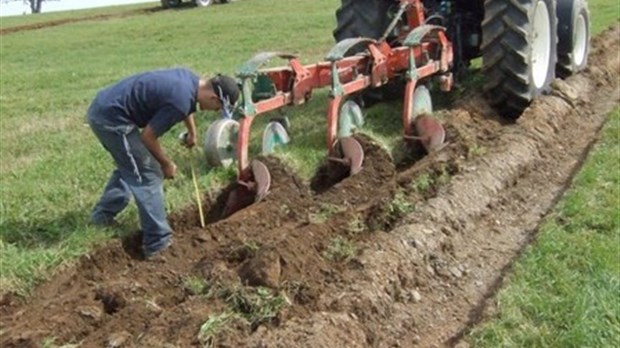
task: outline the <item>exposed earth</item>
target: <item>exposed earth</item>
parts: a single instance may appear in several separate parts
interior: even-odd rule
[[[572,78],[556,81],[550,94],[537,99],[514,124],[501,119],[476,90],[467,94],[448,111],[439,113],[446,127],[448,145],[438,152],[411,163],[393,163],[388,153],[366,136],[358,135],[367,155],[363,172],[316,192],[275,157],[264,159],[273,176],[272,190],[265,200],[220,221],[214,218],[221,211],[222,199],[204,199],[211,223],[201,230],[196,206],[171,216],[176,240],[158,261],[140,261],[136,240],[114,240],[39,286],[27,300],[5,293],[0,303],[0,346],[5,347],[39,347],[44,339],[54,337],[57,345],[79,343],[79,347],[421,347],[454,346],[479,321],[516,257],[535,236],[538,225],[563,193],[594,142],[611,109],[619,104],[620,26],[615,26],[594,39],[589,68]]]
[[[156,7],[154,8],[150,8],[140,9],[110,14],[103,14],[87,16],[76,18],[59,19],[57,20],[35,23],[4,28],[0,28],[0,35],[15,33],[23,31],[42,29],[62,25],[86,21],[105,20],[115,18],[120,18],[137,15],[155,13],[164,9],[160,7]]]

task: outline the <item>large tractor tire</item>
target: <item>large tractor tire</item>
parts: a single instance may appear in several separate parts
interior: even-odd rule
[[[391,20],[389,14],[391,7],[398,4],[395,0],[341,0],[341,6],[336,12],[337,26],[333,33],[336,42],[349,38],[363,37],[375,39],[381,39]],[[385,86],[364,91],[361,96],[360,103],[366,107],[381,101],[402,98],[404,87],[404,81],[394,81]],[[359,52],[361,50],[354,48],[348,53],[352,55]]]
[[[484,0],[485,18],[482,24],[483,36],[482,52],[483,70],[486,80],[484,88],[490,102],[503,116],[517,118],[536,96],[547,90],[555,76],[555,70],[557,59],[557,21],[555,0]]]
[[[587,1],[583,0],[558,0],[557,5],[558,27],[558,60],[556,72],[560,77],[567,77],[576,73],[584,69],[587,64],[590,42],[590,19]]]
[[[166,9],[171,8],[175,8],[179,6],[181,2],[181,0],[161,0],[161,2],[162,8]]]
[[[332,33],[337,42],[341,41],[348,38],[363,37],[378,39],[382,36],[389,23],[388,11],[390,7],[395,1],[381,0],[342,0],[340,8],[336,11],[337,27]]]

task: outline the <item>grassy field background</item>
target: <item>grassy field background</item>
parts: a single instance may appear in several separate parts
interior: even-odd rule
[[[310,64],[320,60],[333,44],[334,13],[340,2],[336,0],[241,0],[231,4],[199,9],[156,11],[104,20],[89,20],[36,30],[0,35],[0,293],[10,290],[25,294],[39,281],[94,247],[113,238],[115,232],[89,228],[86,223],[91,208],[98,198],[112,168],[112,161],[96,140],[84,120],[84,113],[97,90],[130,74],[160,67],[185,66],[201,74],[232,73],[245,61],[259,51],[281,51],[299,54],[303,63]],[[285,110],[291,117],[294,145],[283,154],[304,177],[310,177],[324,154],[324,116],[327,91],[318,91],[307,105]],[[181,175],[165,186],[168,211],[175,211],[193,202],[192,184],[189,175],[189,153],[175,141],[181,125],[163,137],[164,146],[180,168]],[[377,105],[368,111],[368,131],[386,142],[389,147],[399,140],[401,103]],[[0,18],[1,29],[48,21],[123,13],[129,10],[157,8],[157,2],[150,4],[6,18]],[[619,20],[617,0],[590,0],[594,34]],[[229,181],[233,174],[230,170],[212,170],[201,164],[199,169],[201,189],[207,191]],[[134,232],[138,227],[135,208],[131,205],[121,216],[122,233]],[[214,113],[203,113],[198,116],[198,129],[203,135],[209,123],[218,116]],[[617,184],[617,167],[615,176],[601,178],[606,185]],[[608,150],[600,161],[619,161]],[[193,160],[204,164],[202,151],[194,151]],[[258,133],[267,117],[258,119],[253,128]],[[603,211],[602,201],[594,201],[593,211]],[[478,334],[474,342],[481,342],[491,334]],[[258,149],[258,137],[254,137],[253,149]],[[611,170],[598,167],[591,171],[597,176],[599,170]],[[525,264],[523,273],[536,265]],[[607,142],[615,133],[607,131]],[[577,190],[588,183],[577,182]]]
[[[112,161],[96,140],[84,120],[85,111],[97,90],[129,74],[162,67],[185,66],[201,74],[234,73],[236,68],[260,51],[278,50],[299,54],[307,64],[319,61],[334,43],[330,32],[335,25],[334,9],[339,5],[337,0],[297,1],[260,0],[244,1],[202,9],[171,10],[100,21],[85,21],[37,30],[23,31],[2,36],[0,58],[0,144],[0,259],[1,277],[0,292],[12,289],[23,291],[50,272],[46,270],[89,250],[93,244],[110,239],[110,233],[86,226],[88,215],[112,169]],[[297,145],[288,158],[302,158],[300,169],[308,174],[323,156],[324,113],[326,93],[317,93],[310,104],[295,109],[291,117]],[[181,170],[180,177],[165,184],[167,207],[171,212],[193,202],[192,187],[189,175],[189,153],[177,144],[176,135],[182,129],[181,124],[163,137],[164,145]],[[210,171],[203,165],[199,168],[201,189],[207,190],[231,179],[231,171]],[[119,217],[125,231],[132,232],[138,228],[135,209],[132,205]],[[204,134],[209,123],[218,116],[214,113],[203,113],[197,119],[200,133]],[[105,10],[79,11],[80,17],[102,12],[123,12],[123,6]],[[201,151],[194,151],[194,161],[204,163]],[[66,14],[37,15],[37,21],[48,16],[55,19]],[[254,129],[260,132],[262,123],[258,119]],[[22,17],[27,23],[30,16]]]
[[[64,11],[47,13],[45,2],[43,2],[43,13],[35,15],[21,15],[4,17],[0,17],[0,30],[35,24],[62,21],[85,20],[89,18],[96,17],[117,16],[133,12],[148,11],[157,11],[161,9],[159,0],[151,2],[129,5],[102,7],[69,11]]]

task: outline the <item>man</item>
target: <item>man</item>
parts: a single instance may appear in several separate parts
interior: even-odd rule
[[[157,139],[175,124],[183,121],[187,129],[186,146],[193,147],[196,142],[196,128],[193,114],[198,103],[201,110],[222,110],[228,118],[239,95],[239,89],[234,79],[220,75],[210,79],[202,79],[189,70],[182,68],[149,71],[128,77],[100,91],[89,108],[87,116],[91,128],[101,143],[114,159],[116,167],[91,215],[91,223],[100,226],[116,225],[115,216],[126,207],[132,195],[137,203],[143,239],[144,257],[148,259],[166,249],[171,243],[172,231],[168,223],[164,206],[163,179],[173,179],[178,167],[165,153]]]

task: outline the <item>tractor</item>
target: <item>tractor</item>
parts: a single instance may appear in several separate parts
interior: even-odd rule
[[[218,1],[221,3],[227,3],[231,1],[229,0],[191,0],[191,1],[195,6],[200,7],[205,7],[209,6],[215,2]],[[161,0],[161,2],[162,8],[166,9],[171,8],[176,8],[180,6],[182,2],[182,0]]]
[[[337,27],[333,33],[336,41],[357,37],[381,38],[389,24],[396,16],[400,16],[400,24],[394,27],[387,37],[391,45],[398,45],[403,32],[412,30],[407,25],[406,13],[400,11],[403,6],[424,6],[425,24],[439,25],[446,28],[447,35],[454,47],[454,76],[462,76],[474,59],[482,57],[482,73],[485,79],[484,89],[490,103],[505,117],[517,118],[529,104],[533,98],[549,89],[549,85],[556,76],[566,77],[586,67],[589,45],[589,14],[586,0],[434,0],[412,1],[378,0],[342,0],[341,7],[336,11]]]
[[[314,89],[329,87],[326,123],[327,162],[346,167],[350,176],[361,171],[365,153],[353,134],[364,124],[362,109],[369,100],[401,98],[403,105],[402,117],[403,141],[409,143],[418,142],[428,153],[440,150],[444,144],[445,132],[440,122],[432,117],[431,86],[437,86],[442,92],[450,91],[455,81],[466,75],[477,58],[481,58],[481,71],[485,78],[484,90],[491,104],[506,118],[517,118],[534,98],[548,90],[555,76],[566,77],[586,67],[590,40],[588,7],[585,0],[342,0],[341,6],[336,12],[337,26],[333,33],[336,43],[325,56],[325,61],[304,66],[294,54],[279,52],[263,52],[256,55],[239,68],[237,75],[242,92],[239,105],[232,118],[223,118],[210,125],[205,137],[205,152],[209,163],[216,166],[236,163],[238,171],[237,185],[229,194],[223,216],[227,216],[248,205],[262,200],[270,189],[271,179],[268,168],[259,160],[251,160],[248,152],[251,125],[255,117],[277,110],[285,106],[304,104],[311,96]],[[262,154],[272,154],[277,147],[286,145],[290,141],[286,118],[270,120],[263,133]],[[262,66],[272,59],[285,59],[288,66],[272,68]]]

